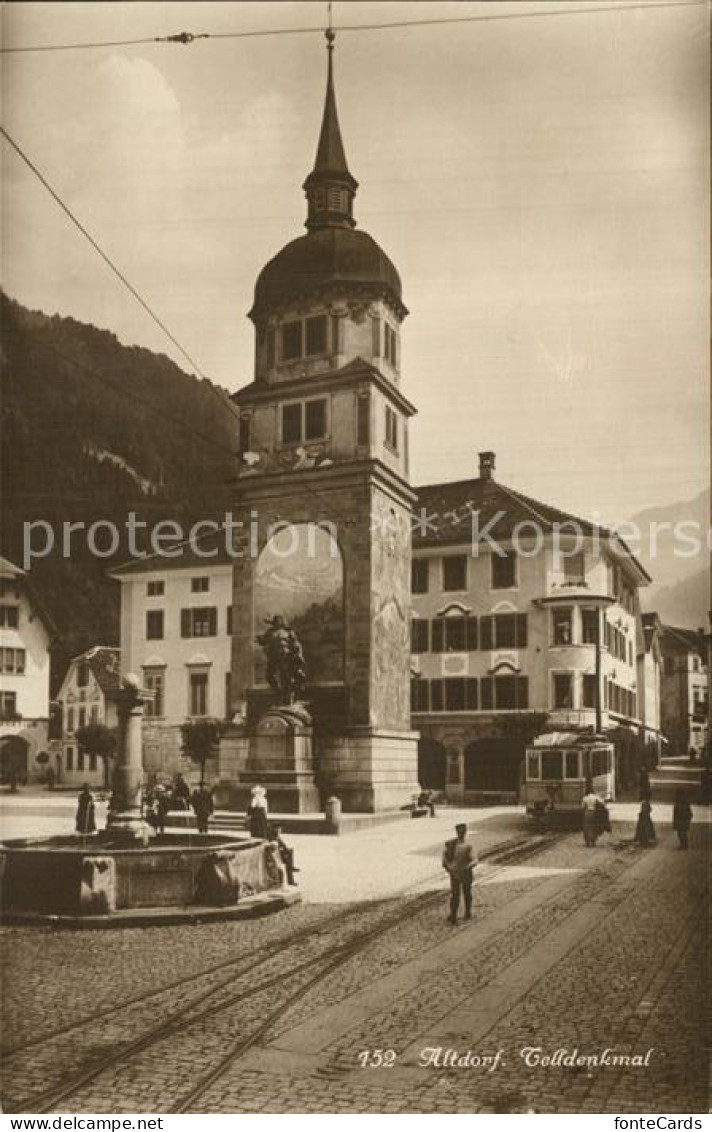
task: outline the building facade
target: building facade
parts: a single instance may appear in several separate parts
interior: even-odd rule
[[[701,756],[708,738],[709,718],[707,656],[707,640],[703,630],[689,630],[665,625],[661,639],[663,660],[662,689],[662,729],[673,754],[693,754],[697,759]]]
[[[645,743],[654,747],[658,759],[664,752],[664,739],[662,729],[662,678],[663,658],[661,641],[663,629],[658,613],[651,612],[642,614],[639,634],[638,657],[638,673],[639,707],[641,722],[641,737]]]
[[[48,732],[50,680],[50,647],[54,632],[51,620],[41,605],[26,572],[5,559],[0,560],[0,781],[21,783],[44,780],[49,767]]]
[[[446,790],[449,797],[468,800],[485,795],[516,796],[523,746],[544,727],[560,730],[607,730],[621,725],[638,733],[641,721],[637,668],[639,604],[638,589],[650,579],[624,545],[599,528],[497,483],[494,477],[494,453],[481,453],[478,479],[419,488],[413,543],[412,589],[413,596],[411,704],[413,724],[421,733],[419,769],[421,784]]]
[[[56,756],[56,780],[60,785],[81,787],[85,782],[96,789],[110,784],[110,766],[103,758],[82,748],[77,733],[91,724],[100,724],[112,731],[118,728],[116,695],[120,688],[120,649],[97,645],[71,660],[57,696],[62,718],[61,751]]]
[[[210,717],[225,721],[230,709],[230,674],[232,622],[232,562],[219,539],[202,540],[197,553],[188,544],[181,547],[178,557],[152,557],[131,562],[111,573],[121,584],[121,650],[123,674],[134,673],[153,695],[144,715],[144,763],[147,773],[167,780],[180,771],[193,777],[195,769],[182,758],[180,728],[186,721]],[[216,774],[216,768],[208,766],[208,771]]]

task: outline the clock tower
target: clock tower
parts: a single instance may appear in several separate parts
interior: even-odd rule
[[[235,745],[228,777],[245,787],[259,777],[276,811],[313,809],[334,793],[346,811],[373,812],[405,805],[417,790],[417,734],[410,730],[410,592],[412,491],[409,485],[408,423],[415,410],[401,389],[401,329],[406,313],[397,269],[371,236],[357,228],[353,206],[358,183],[348,169],[337,113],[333,68],[334,32],[328,31],[326,98],[315,163],[303,186],[307,201],[306,233],[284,246],[258,275],[251,314],[256,336],[254,381],[233,395],[239,409],[241,465],[234,516],[240,525],[235,548],[231,701],[243,738]],[[292,761],[289,773],[255,754],[260,720],[274,703],[259,637],[277,614],[294,630],[303,645],[313,746],[311,759]]]

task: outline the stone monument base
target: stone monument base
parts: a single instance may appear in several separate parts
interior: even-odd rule
[[[419,793],[417,752],[419,733],[408,731],[389,731],[368,727],[354,727],[340,735],[323,737],[320,744],[319,757],[320,775],[328,791],[340,798],[344,813],[372,813],[397,809],[410,803],[414,794]]]
[[[259,721],[253,733],[247,734],[247,757],[244,765],[238,772],[238,782],[220,782],[215,793],[216,804],[245,813],[250,803],[252,786],[260,785],[266,789],[269,811],[285,813],[315,813],[321,810],[319,793],[314,780],[312,753],[312,735],[311,718],[305,704],[294,704],[269,708]]]

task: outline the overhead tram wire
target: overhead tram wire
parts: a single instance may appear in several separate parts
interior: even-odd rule
[[[703,7],[708,0],[653,0],[649,3],[634,3],[591,6],[575,8],[483,14],[474,16],[395,21],[369,24],[341,24],[333,27],[333,31],[340,33],[363,32],[465,24],[566,16],[695,7]],[[198,40],[256,38],[323,33],[323,26],[267,29],[257,29],[235,32],[196,33],[186,32],[120,41],[16,46],[0,48],[0,54],[15,54],[141,46],[161,44],[176,44],[189,45]]]

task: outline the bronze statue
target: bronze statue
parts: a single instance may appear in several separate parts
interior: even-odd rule
[[[267,662],[267,679],[270,686],[280,697],[280,704],[292,704],[306,694],[306,672],[302,646],[297,635],[285,622],[281,614],[266,619],[269,627],[265,632],[257,637],[257,641],[265,650]]]

